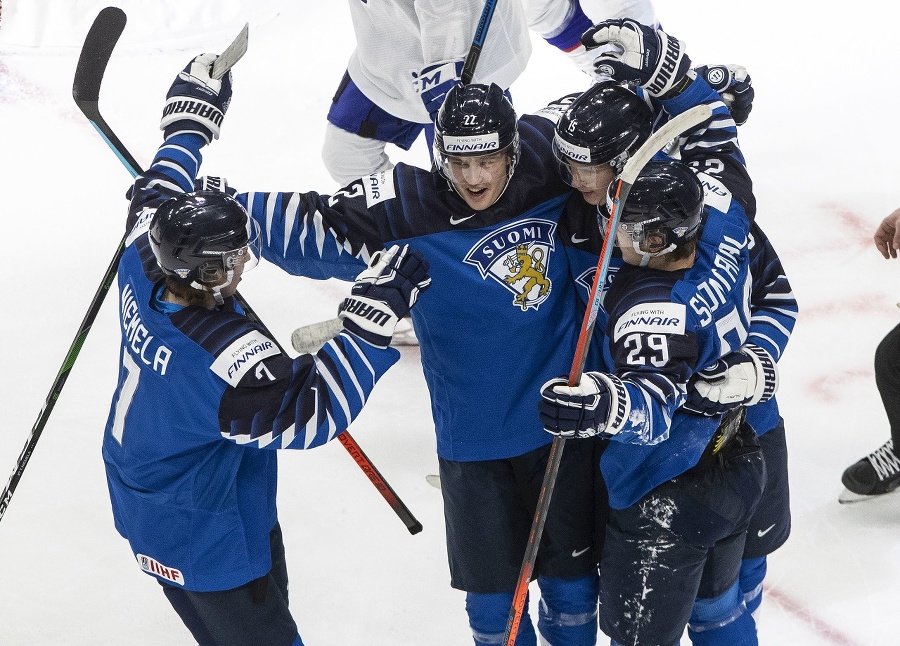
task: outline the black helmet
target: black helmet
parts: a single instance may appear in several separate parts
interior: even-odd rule
[[[554,154],[559,162],[563,177],[568,182],[571,178],[569,160],[589,165],[610,164],[618,174],[627,160],[649,137],[653,129],[654,115],[650,107],[632,91],[614,82],[603,82],[594,85],[575,100],[566,110],[556,125],[553,144]]]
[[[636,179],[627,196],[620,216],[618,229],[628,232],[632,238],[635,250],[647,257],[657,256],[670,252],[695,238],[702,221],[704,202],[703,186],[691,168],[681,161],[665,161],[649,162]],[[616,182],[612,182],[608,192],[606,205],[603,210],[603,227],[605,231],[612,204]]]
[[[230,284],[232,272],[240,262],[245,272],[256,265],[259,258],[259,242],[258,227],[239,203],[225,193],[214,191],[196,191],[175,196],[162,203],[152,217],[149,232],[149,241],[158,264],[165,274],[185,282],[196,288],[209,289],[207,285],[225,280]]]
[[[438,168],[444,176],[452,182],[452,178],[447,169],[447,157],[455,157],[484,155],[506,150],[509,156],[508,174],[510,178],[519,157],[519,142],[517,117],[513,106],[500,87],[493,83],[489,85],[478,84],[456,85],[448,93],[436,119],[433,148],[434,158]]]

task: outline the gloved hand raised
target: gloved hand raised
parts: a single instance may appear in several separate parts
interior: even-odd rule
[[[582,374],[579,384],[573,387],[567,386],[569,380],[565,377],[553,378],[541,386],[541,399],[538,403],[539,418],[546,432],[565,438],[585,438],[594,436],[605,431],[608,423],[609,411],[611,398],[609,389],[600,373],[587,372]]]
[[[738,65],[729,64],[727,65],[703,66],[693,68],[697,75],[704,78],[711,87],[720,94],[724,102],[729,109],[736,124],[743,125],[748,119],[755,93],[751,83],[751,79],[745,68]]]
[[[434,122],[449,90],[459,83],[463,67],[463,60],[449,60],[431,64],[417,73],[412,73],[414,89],[419,95],[433,123]]]
[[[169,90],[160,125],[166,139],[176,134],[188,132],[202,135],[207,144],[219,137],[221,123],[230,103],[232,94],[231,75],[230,69],[221,79],[213,79],[210,74],[212,66],[218,55],[214,54],[203,54],[194,58],[178,75]]]
[[[777,365],[769,353],[762,348],[753,344],[747,343],[736,351],[724,356],[707,368],[697,372],[689,382],[687,399],[683,407],[687,411],[710,416],[718,415],[740,405],[750,406],[769,400],[775,393],[778,386],[778,376]]]
[[[670,92],[677,93],[686,81],[688,74],[692,74],[690,60],[685,51],[684,43],[660,30],[639,23],[630,19],[617,19],[604,21],[593,26],[582,34],[581,41],[588,50],[607,44],[615,45],[615,50],[600,54],[593,63],[598,75],[611,77],[615,80],[641,86],[653,97],[666,98]]]
[[[348,298],[344,299],[338,312],[345,329],[373,345],[386,348],[390,343],[394,329],[398,321],[408,315],[421,293],[430,287],[431,279],[428,273],[429,265],[419,252],[410,250],[409,245],[394,245],[389,248],[375,253],[370,260],[369,267],[359,274]]]

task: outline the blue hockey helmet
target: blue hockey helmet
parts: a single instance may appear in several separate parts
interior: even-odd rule
[[[668,253],[694,240],[702,222],[704,203],[704,189],[693,170],[681,161],[671,160],[650,162],[643,168],[630,190],[619,218],[618,230],[627,232],[630,236],[635,250],[647,259]],[[612,182],[609,187],[606,206],[601,207],[603,230],[607,227],[609,215],[613,207],[616,182]]]
[[[517,116],[512,104],[500,87],[492,83],[488,85],[480,84],[455,85],[448,93],[435,121],[435,133],[433,147],[433,155],[437,169],[454,185],[454,178],[450,168],[450,158],[485,156],[505,152],[507,156],[505,171],[507,183],[514,171],[520,154]]]
[[[214,286],[221,287],[230,283],[235,270],[247,271],[256,265],[260,257],[260,245],[259,228],[241,204],[223,192],[213,191],[197,191],[172,197],[161,204],[152,217],[149,230],[150,245],[159,266],[165,274],[196,288],[215,292]]]

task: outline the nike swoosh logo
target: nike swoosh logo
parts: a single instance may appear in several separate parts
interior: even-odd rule
[[[473,214],[465,217],[459,218],[458,218],[451,216],[450,221],[451,225],[456,225],[461,223],[469,219],[473,218],[477,214]]]
[[[577,234],[573,234],[571,238],[571,240],[574,244],[578,244],[582,242],[584,242],[588,240],[588,238],[581,238],[577,237]]]
[[[764,536],[776,526],[775,523],[764,530],[758,530],[757,534],[760,538]]]
[[[572,555],[573,558],[576,558],[590,550],[590,546],[581,550],[573,550]]]

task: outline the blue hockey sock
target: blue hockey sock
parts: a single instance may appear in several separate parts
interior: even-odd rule
[[[595,646],[597,637],[598,587],[598,578],[593,575],[575,579],[564,579],[549,577],[537,577],[542,596],[539,605],[538,629],[543,640],[550,646]]]
[[[688,633],[693,646],[758,646],[758,641],[755,622],[751,614],[747,610],[739,585],[736,581],[723,595],[710,599],[697,599],[694,604],[688,626]]]
[[[466,598],[466,610],[476,646],[497,646],[503,644],[513,600],[513,593],[476,593],[468,592]],[[536,646],[536,635],[528,611],[528,599],[526,598],[514,646]]]
[[[767,570],[767,565],[766,556],[753,559],[746,559],[742,561],[739,577],[740,590],[743,595],[748,612],[753,613],[758,609],[762,601],[763,583]]]

